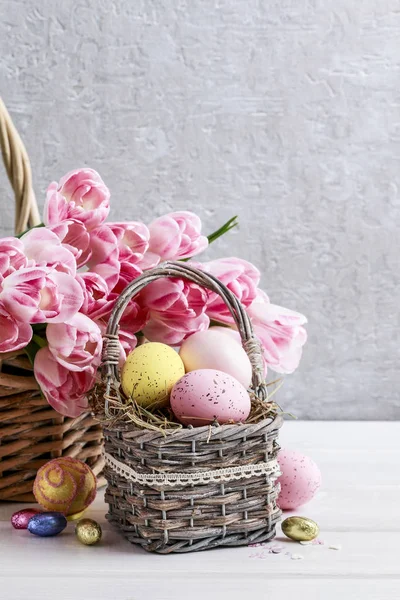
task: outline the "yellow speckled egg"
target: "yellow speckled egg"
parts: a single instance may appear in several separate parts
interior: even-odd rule
[[[123,367],[121,377],[122,389],[127,397],[133,397],[138,404],[144,407],[156,408],[168,405],[170,393],[173,386],[185,373],[184,364],[177,352],[167,345],[156,342],[149,342],[138,347],[129,354]]]

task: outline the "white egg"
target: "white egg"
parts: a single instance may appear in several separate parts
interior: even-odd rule
[[[231,375],[237,380],[246,388],[250,386],[252,375],[252,370],[249,358],[241,345],[233,338],[232,334],[237,333],[232,331],[230,335],[212,328],[205,331],[196,332],[185,340],[182,345],[179,354],[185,366],[186,373],[200,369],[213,369],[221,371]]]

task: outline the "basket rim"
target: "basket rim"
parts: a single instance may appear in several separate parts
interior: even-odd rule
[[[140,427],[132,423],[123,422],[109,423],[103,423],[104,432],[137,433],[136,442],[143,442],[160,441],[165,444],[181,441],[190,441],[194,439],[199,442],[204,441],[208,441],[222,437],[227,439],[230,433],[234,434],[239,432],[245,436],[253,435],[262,429],[268,431],[281,428],[284,422],[284,419],[281,414],[276,414],[254,423],[242,423],[218,425],[209,425],[198,427],[169,428],[161,431],[154,431]],[[139,433],[142,434],[139,438]]]

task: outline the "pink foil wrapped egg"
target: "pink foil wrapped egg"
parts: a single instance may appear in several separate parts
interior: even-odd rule
[[[278,455],[278,460],[282,474],[278,480],[281,486],[281,490],[278,499],[278,504],[282,510],[289,510],[296,509],[312,499],[321,485],[321,473],[315,462],[309,457],[297,451],[282,449]]]
[[[12,526],[16,529],[27,529],[29,521],[33,516],[40,513],[40,511],[36,509],[32,508],[24,509],[18,511],[13,514],[11,518],[11,522]]]
[[[227,373],[233,376],[246,388],[250,386],[252,375],[252,370],[250,361],[240,342],[240,337],[238,332],[231,331],[230,333],[222,332],[223,328],[211,328],[205,331],[200,331],[191,335],[182,343],[179,354],[185,366],[186,372],[202,369],[213,369]]]
[[[170,402],[172,410],[179,421],[187,425],[200,426],[209,425],[217,420],[219,424],[245,422],[250,412],[251,404],[249,395],[245,387],[232,376],[221,371],[213,369],[199,369],[186,374],[175,384],[171,392]]]

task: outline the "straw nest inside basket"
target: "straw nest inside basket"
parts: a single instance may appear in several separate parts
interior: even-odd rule
[[[108,414],[106,414],[105,405],[106,385],[100,381],[90,393],[89,401],[93,411],[99,420],[110,425],[115,424],[133,424],[141,428],[159,432],[184,428],[182,424],[178,422],[170,407],[158,408],[152,411],[151,406],[144,408],[137,403],[134,398],[127,398],[123,396],[121,388],[112,392],[108,396]],[[267,384],[267,389],[271,389],[266,400],[261,400],[251,390],[249,394],[251,399],[251,411],[246,423],[256,423],[262,420],[282,413],[281,408],[271,399],[282,385],[283,381],[278,379]],[[209,425],[218,425],[217,420]]]

